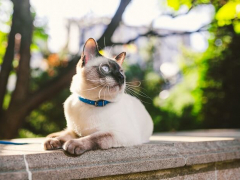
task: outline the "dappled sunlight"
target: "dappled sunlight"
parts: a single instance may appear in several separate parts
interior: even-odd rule
[[[166,62],[164,63],[160,66],[160,70],[163,74],[163,75],[166,79],[170,79],[172,77],[176,76],[176,75],[179,71],[179,67],[175,64],[170,62]]]

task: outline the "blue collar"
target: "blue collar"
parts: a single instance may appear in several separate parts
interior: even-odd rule
[[[79,96],[79,100],[85,103],[96,106],[97,107],[102,107],[110,103],[112,103],[106,100],[102,100],[94,101],[87,99],[84,98]]]

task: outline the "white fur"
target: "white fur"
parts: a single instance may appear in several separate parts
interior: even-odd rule
[[[124,93],[125,83],[120,89],[117,85],[115,89],[114,88],[110,90],[107,88],[103,89],[99,95],[100,88],[96,88],[91,86],[87,83],[86,79],[82,78],[83,73],[87,71],[91,66],[94,61],[88,63],[84,68],[77,66],[77,75],[74,75],[70,90],[72,93],[64,103],[64,110],[67,122],[67,128],[75,132],[80,136],[87,136],[98,132],[109,133],[113,135],[113,140],[107,148],[113,147],[128,146],[140,144],[148,142],[153,130],[153,123],[151,118],[145,108],[140,101],[136,98]],[[97,107],[81,102],[78,98],[79,95],[85,98],[92,100],[104,99],[113,102],[103,107]],[[101,63],[101,60],[95,62]]]
[[[153,130],[153,125],[152,120],[145,108],[138,99],[127,94],[123,94],[119,101],[109,104],[104,107],[95,107],[91,105],[86,104],[78,100],[78,94],[71,94],[64,104],[65,113],[67,121],[67,125],[68,129],[73,130],[80,136],[86,136],[92,134],[96,132],[108,132],[114,135],[115,141],[114,147],[135,145],[143,143],[148,142]]]

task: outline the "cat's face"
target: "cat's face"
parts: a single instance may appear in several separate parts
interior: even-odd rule
[[[77,66],[77,74],[73,77],[73,81],[71,87],[71,91],[77,93],[85,98],[88,98],[92,100],[96,100],[101,99],[113,101],[117,99],[124,91],[125,87],[125,76],[122,68],[122,64],[126,54],[125,51],[113,59],[107,58],[99,54],[98,50],[97,45],[94,39],[89,39],[85,44],[82,56]]]

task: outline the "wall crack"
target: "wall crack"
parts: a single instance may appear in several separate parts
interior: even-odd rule
[[[29,167],[28,163],[26,159],[26,155],[24,154],[23,153],[24,162],[26,167],[26,171],[28,175],[28,180],[32,180],[32,174],[29,168]]]
[[[216,162],[215,164],[215,180],[217,180],[218,179],[217,174],[218,172],[216,166]]]

